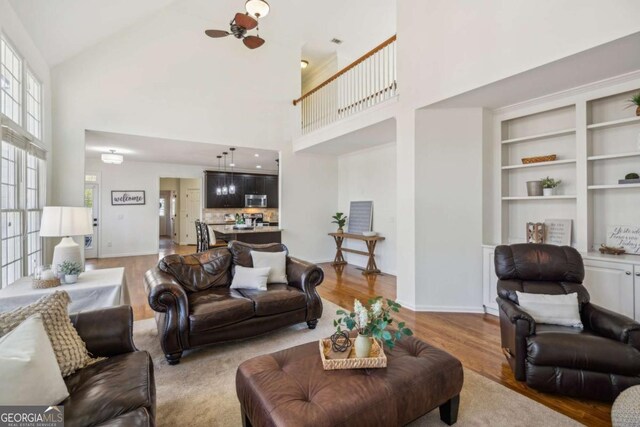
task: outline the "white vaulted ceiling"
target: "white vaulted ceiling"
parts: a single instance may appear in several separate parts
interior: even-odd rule
[[[227,29],[234,12],[244,12],[244,0],[18,0],[9,1],[50,66],[54,66],[130,27],[140,24],[155,14],[171,5],[185,11],[193,17],[195,31],[203,32],[207,28]],[[307,42],[321,50],[331,49],[330,40],[335,37],[345,41],[339,48],[344,56],[356,58],[396,32],[396,0],[270,0],[271,12],[261,23],[261,35],[270,43],[292,43],[301,46]]]

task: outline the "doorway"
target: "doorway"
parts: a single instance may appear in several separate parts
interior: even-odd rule
[[[85,236],[85,240],[84,244],[85,250],[85,258],[98,258],[99,238],[98,226],[99,224],[99,186],[97,182],[85,182],[84,199],[84,206],[92,209],[93,230],[93,234]],[[87,177],[96,175],[89,175],[88,173]]]
[[[161,237],[172,238],[173,234],[173,229],[170,212],[171,195],[171,191],[160,191],[159,200],[159,236]]]

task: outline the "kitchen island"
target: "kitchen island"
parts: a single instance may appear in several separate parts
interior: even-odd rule
[[[234,225],[209,225],[210,229],[214,232],[216,239],[220,239],[229,241],[236,240],[247,243],[259,244],[272,243],[281,243],[281,228],[274,226],[255,227],[246,229],[234,229]]]

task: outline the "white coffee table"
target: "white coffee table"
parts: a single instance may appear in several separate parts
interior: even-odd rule
[[[32,277],[25,277],[0,290],[0,312],[6,312],[25,305],[31,304],[43,296],[58,291],[66,291],[72,299],[68,309],[70,313],[86,311],[128,304],[130,301],[125,278],[124,267],[84,271],[80,275],[76,284],[65,284],[57,287],[44,289],[32,289]]]

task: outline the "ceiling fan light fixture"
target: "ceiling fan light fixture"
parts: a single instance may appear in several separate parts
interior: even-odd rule
[[[124,159],[122,154],[115,154],[115,150],[110,150],[110,153],[104,153],[101,155],[101,159],[103,163],[109,164],[113,164],[117,165],[122,164]]]
[[[251,15],[257,18],[263,18],[267,16],[270,10],[269,4],[264,0],[247,0],[245,4],[246,11]]]
[[[307,60],[301,60],[301,69],[306,69],[308,67],[309,63]]]

